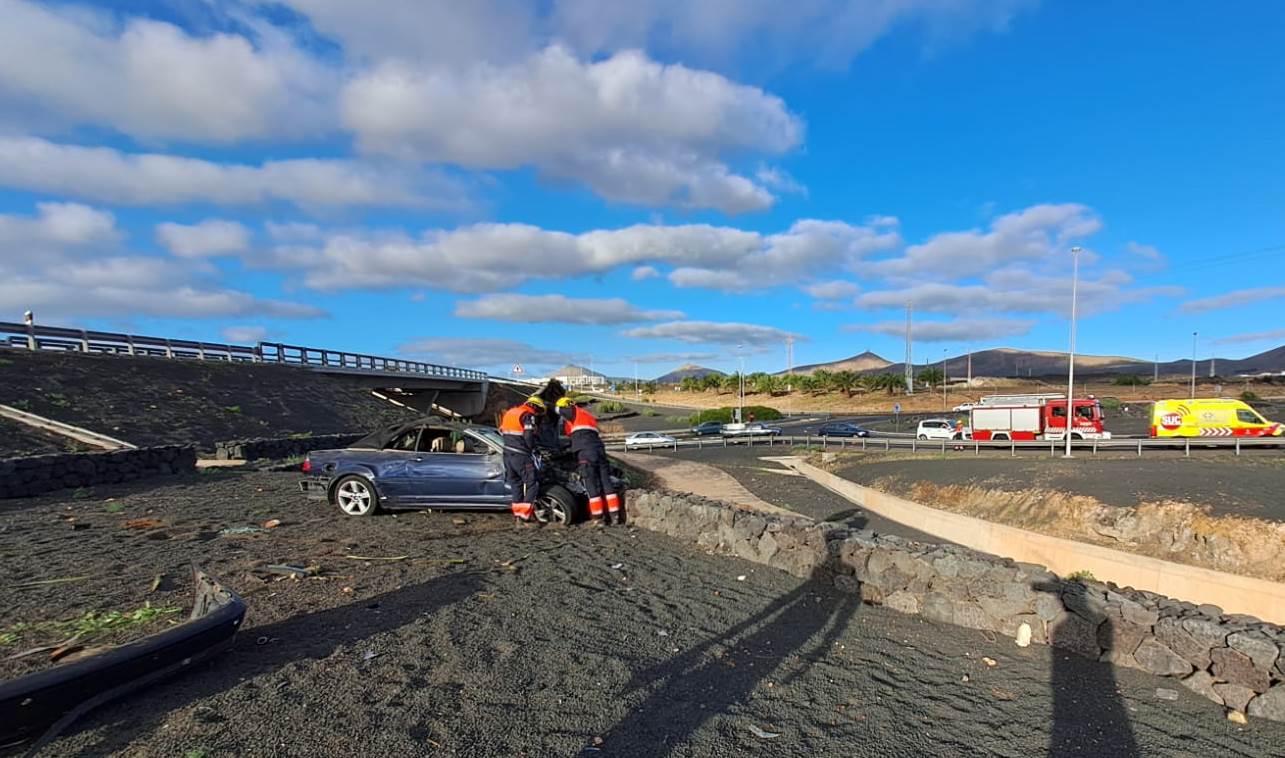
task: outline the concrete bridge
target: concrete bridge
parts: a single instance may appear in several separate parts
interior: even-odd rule
[[[489,383],[485,372],[431,363],[272,342],[261,342],[251,346],[94,331],[74,328],[0,322],[0,348],[91,353],[171,359],[277,364],[325,374],[342,375],[349,381],[422,412],[444,412],[463,417],[471,417],[481,412],[485,405]]]

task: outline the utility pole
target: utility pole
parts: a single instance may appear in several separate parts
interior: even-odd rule
[[[942,367],[941,371],[942,375],[941,379],[942,383],[943,407],[943,412],[948,411],[947,388],[947,376],[946,372],[948,348],[943,348],[943,352]]]
[[[968,353],[967,362],[967,389],[971,391],[972,385],[972,351],[970,346]]]
[[[1209,372],[1209,378],[1216,378],[1216,357],[1211,354]]]
[[[914,390],[913,385],[912,340],[912,303],[907,301],[906,308],[905,354],[904,372],[907,395],[913,395]]]
[[[638,361],[634,360],[634,370],[635,390],[636,400],[641,400],[641,396],[639,384],[639,374]]]
[[[1071,313],[1068,373],[1068,385],[1066,409],[1065,446],[1065,458],[1071,458],[1072,454],[1073,398],[1074,361],[1075,355],[1077,295],[1078,283],[1078,257],[1083,248],[1077,246],[1070,249],[1073,261],[1073,271]]]
[[[739,383],[738,404],[737,423],[744,424],[744,400],[745,380],[743,344],[738,344],[737,348],[738,360],[738,375]]]
[[[1191,363],[1190,396],[1191,400],[1195,398],[1196,379],[1196,366],[1197,342],[1198,332],[1193,331],[1193,343]]]
[[[794,361],[794,354],[793,350],[795,341],[793,336],[787,336],[786,340],[787,356],[787,375],[790,379],[787,379],[787,391],[792,391],[792,384]]]
[[[1158,382],[1158,353],[1156,353],[1154,358],[1153,367],[1153,384]]]

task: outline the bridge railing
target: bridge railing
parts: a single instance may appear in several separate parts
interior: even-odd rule
[[[262,343],[252,346],[165,338],[62,327],[0,322],[0,348],[91,353],[255,363],[263,362],[310,367],[328,371],[350,371],[356,373],[391,373],[484,382],[486,372],[408,360],[278,343]]]
[[[348,370],[356,372],[400,373],[415,375],[480,381],[488,378],[485,372],[455,367],[408,360],[278,343],[260,342],[258,348],[265,362],[326,368],[332,370]]]

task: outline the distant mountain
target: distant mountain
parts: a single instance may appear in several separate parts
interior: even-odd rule
[[[843,371],[866,372],[873,372],[882,370],[891,365],[889,361],[880,356],[869,351],[866,351],[857,355],[844,359],[827,363],[812,364],[795,367],[793,373],[809,375],[817,370],[823,369],[832,372]],[[783,371],[777,375],[782,375],[788,373]]]
[[[975,377],[1040,377],[1065,376],[1067,369],[1067,356],[1065,352],[1019,350],[1008,348],[996,348],[971,353],[971,374]],[[1160,376],[1187,375],[1191,371],[1190,359],[1164,362],[1155,365],[1152,361],[1122,356],[1076,354],[1076,373],[1083,376],[1131,374],[1147,376],[1158,370]],[[1214,371],[1218,376],[1230,377],[1242,374],[1276,373],[1285,372],[1285,345],[1242,359],[1212,358]],[[849,370],[861,373],[904,373],[904,363],[891,363],[870,352],[840,361],[797,367],[794,372],[809,374],[818,369],[833,371]],[[968,373],[969,356],[965,354],[948,357],[945,362],[947,376],[962,377]],[[1197,375],[1203,377],[1210,376],[1210,357],[1206,355],[1197,359]],[[941,365],[940,358],[927,363],[935,368]],[[915,366],[922,367],[926,364],[916,362]]]
[[[663,384],[668,384],[679,383],[684,379],[690,377],[699,379],[710,375],[723,376],[724,372],[709,368],[693,364],[685,364],[672,371],[657,377],[654,381]]]

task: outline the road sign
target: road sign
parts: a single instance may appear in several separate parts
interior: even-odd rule
[[[895,415],[896,414],[900,414],[901,410],[901,405],[900,403],[896,403],[893,410]]]
[[[519,364],[514,364],[512,369],[512,373],[516,375],[520,375],[524,373],[523,365]]]

